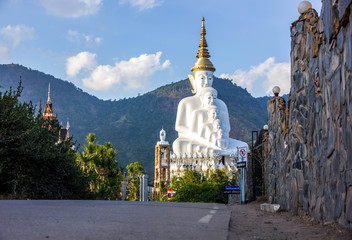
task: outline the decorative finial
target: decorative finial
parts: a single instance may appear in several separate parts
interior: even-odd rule
[[[201,39],[199,45],[199,49],[196,56],[198,59],[194,65],[191,70],[193,73],[198,70],[202,70],[215,71],[215,69],[213,65],[209,59],[210,55],[207,48],[208,46],[205,38],[206,32],[204,21],[204,17],[202,17],[202,25],[200,35],[201,35]]]
[[[165,141],[166,136],[166,132],[162,127],[162,130],[160,132],[160,141],[163,142]]]
[[[47,102],[51,102],[50,95],[50,84],[49,82],[48,93],[48,98]]]

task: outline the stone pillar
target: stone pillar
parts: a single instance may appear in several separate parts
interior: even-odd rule
[[[121,191],[122,195],[121,199],[122,201],[126,200],[126,181],[123,181],[121,184]]]
[[[140,175],[140,201],[148,201],[148,176],[146,175]]]
[[[166,186],[170,184],[170,145],[164,138],[160,140],[162,141],[157,142],[156,146],[155,147],[155,169],[153,194],[153,199],[156,200],[160,197],[161,193],[161,181],[162,183],[163,181]]]

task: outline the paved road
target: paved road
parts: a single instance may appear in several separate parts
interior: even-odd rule
[[[28,240],[53,239],[73,239],[77,240],[84,239],[178,239],[218,239],[216,240],[227,239],[230,216],[231,212],[227,206],[221,204],[203,203],[134,202],[112,201],[46,201],[24,200],[12,201],[2,200],[0,204],[0,240],[11,240],[24,239]]]

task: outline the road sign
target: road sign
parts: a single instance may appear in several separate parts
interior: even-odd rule
[[[239,194],[240,192],[240,186],[225,186],[225,189],[224,194]]]
[[[246,155],[246,149],[244,148],[240,148],[239,151],[240,157],[245,157]]]
[[[237,168],[246,168],[246,161],[242,161],[244,162],[237,162],[236,165]]]
[[[240,186],[225,186],[225,190],[240,190]]]
[[[172,189],[167,189],[167,194],[168,198],[171,198],[172,196]]]

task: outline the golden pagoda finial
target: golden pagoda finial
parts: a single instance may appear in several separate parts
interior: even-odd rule
[[[51,102],[50,95],[50,83],[49,81],[48,94],[48,98],[47,102]]]
[[[204,16],[202,19],[202,25],[200,35],[201,35],[201,39],[199,45],[199,49],[196,56],[198,59],[194,65],[191,70],[194,74],[196,70],[204,70],[215,71],[215,69],[213,65],[209,59],[210,55],[207,48],[208,46],[205,38],[206,32],[204,21]]]

